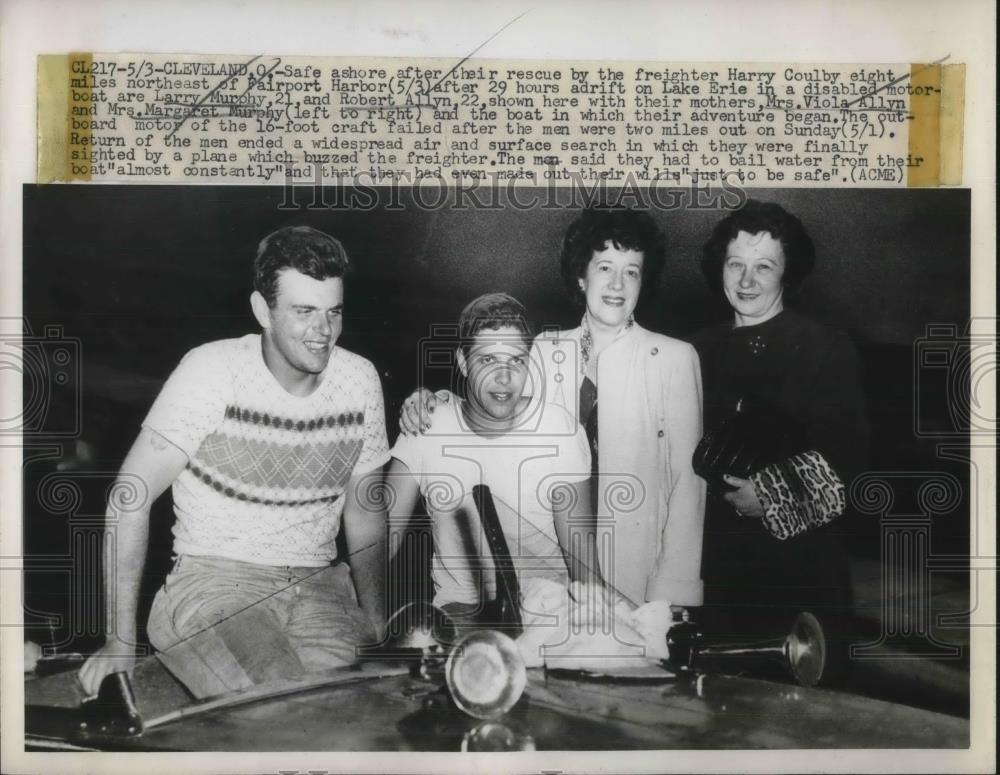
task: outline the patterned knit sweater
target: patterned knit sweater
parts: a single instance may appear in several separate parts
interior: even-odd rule
[[[208,343],[189,352],[170,377],[143,423],[188,454],[189,463],[174,482],[174,553],[219,556],[268,565],[321,566],[334,559],[346,484],[350,478],[381,466],[388,458],[382,390],[372,363],[342,348],[335,348],[318,388],[307,397],[292,396],[280,386],[263,361],[259,334]]]

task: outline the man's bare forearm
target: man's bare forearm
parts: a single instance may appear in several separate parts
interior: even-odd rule
[[[369,616],[377,627],[381,627],[385,620],[386,541],[384,521],[377,521],[378,525],[366,525],[364,530],[349,529],[347,533],[348,558],[360,606]]]
[[[114,638],[125,643],[135,644],[137,639],[137,614],[139,593],[148,545],[150,511],[149,507],[125,512],[109,507],[106,517],[104,547],[105,633],[109,640]]]
[[[138,598],[148,546],[150,513],[152,504],[170,485],[187,463],[187,455],[155,431],[143,428],[128,454],[108,500],[104,541],[105,644],[88,659],[80,671],[81,684],[88,693],[96,693],[104,676],[117,669],[129,669],[135,658],[138,625],[137,618]]]

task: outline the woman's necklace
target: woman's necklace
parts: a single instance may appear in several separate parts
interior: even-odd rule
[[[586,313],[583,317],[581,325],[583,330],[581,336],[581,340],[580,344],[581,350],[581,375],[587,376],[591,355],[593,351],[593,338]],[[623,329],[614,337],[617,338],[630,330],[634,323],[634,315],[630,315]]]

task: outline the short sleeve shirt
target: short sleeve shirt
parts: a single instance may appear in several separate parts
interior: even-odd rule
[[[388,458],[383,397],[378,375],[370,362],[341,348],[335,348],[318,387],[308,397],[293,396],[283,389],[264,363],[259,334],[213,342],[191,350],[170,376],[143,423],[186,453],[190,461],[172,485],[175,512],[174,549],[176,553],[218,556],[271,565],[321,566],[333,561],[348,479],[380,467]]]
[[[430,429],[422,436],[400,436],[392,453],[415,476],[431,517],[434,542],[432,569],[436,605],[455,602],[474,604],[495,594],[495,578],[491,556],[474,506],[472,487],[483,483],[489,487],[519,578],[544,577],[567,583],[567,567],[555,531],[553,516],[553,489],[558,484],[587,480],[590,475],[590,452],[581,426],[562,408],[551,404],[536,405],[528,430],[496,437],[479,436],[466,425],[457,400],[437,406]]]

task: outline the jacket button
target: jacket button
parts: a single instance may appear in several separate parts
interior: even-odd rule
[[[658,437],[662,438],[664,436],[664,432],[662,429],[658,431]]]
[[[653,347],[650,354],[654,356],[658,354],[658,349],[657,347]]]

